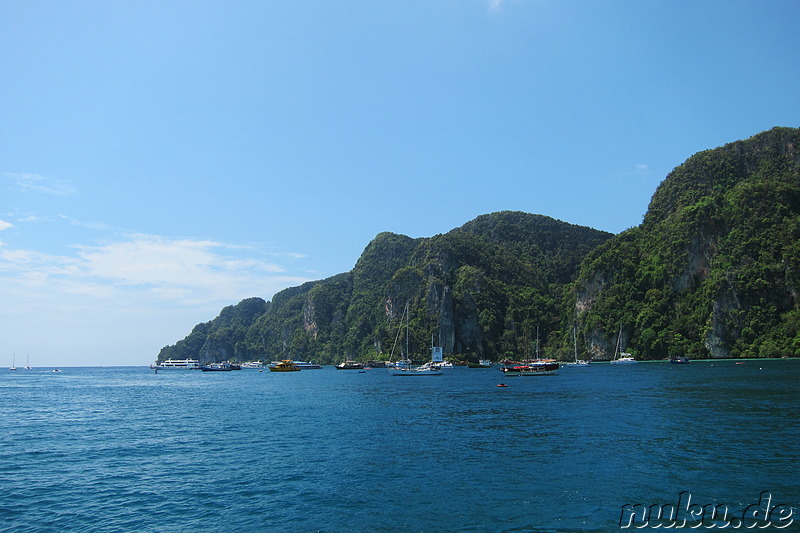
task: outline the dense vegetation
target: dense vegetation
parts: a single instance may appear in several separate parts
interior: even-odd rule
[[[379,234],[366,248],[352,271],[279,292],[270,303],[254,297],[227,308],[213,321],[199,325],[183,340],[162,350],[158,359],[196,357],[204,361],[290,358],[334,362],[349,358],[363,360],[405,356],[405,343],[394,344],[408,303],[411,355],[424,360],[433,341],[452,359],[532,355],[539,345],[548,356],[572,357],[572,328],[578,330],[579,350],[597,358],[610,358],[620,330],[622,345],[642,360],[678,355],[726,357],[795,355],[800,351],[800,309],[798,305],[798,267],[800,256],[800,129],[776,128],[751,138],[697,154],[675,169],[657,189],[642,224],[617,236],[542,216],[516,212],[502,212],[482,216],[446,234],[419,239],[388,233]]]
[[[515,212],[487,214],[445,234],[417,239],[390,233],[381,233],[365,248],[353,271],[279,292],[269,304],[255,297],[225,309],[217,319],[197,326],[187,338],[162,350],[158,359],[196,357],[203,361],[290,358],[332,362],[347,359],[383,359],[407,355],[405,342],[395,343],[408,303],[409,355],[420,360],[428,357],[431,343],[443,346],[446,354],[459,359],[496,358],[504,353],[531,354],[535,351],[537,328],[541,331],[542,341],[559,330],[559,311],[565,282],[574,278],[585,255],[613,235],[588,228],[568,224],[544,216]]]
[[[643,223],[599,247],[587,257],[570,297],[578,301],[579,325],[588,350],[594,354],[607,353],[622,326],[624,344],[640,358],[662,358],[678,354],[693,357],[762,357],[794,355],[800,352],[800,313],[798,305],[800,238],[800,129],[776,128],[752,138],[696,154],[674,170],[655,192]]]

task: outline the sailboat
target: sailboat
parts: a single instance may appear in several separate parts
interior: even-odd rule
[[[29,364],[29,353],[26,360],[26,364],[25,368],[26,370],[30,370],[31,368]]]
[[[539,330],[537,325],[536,354],[536,359],[532,360],[526,360],[521,363],[510,361],[504,361],[501,370],[505,376],[532,376],[553,375],[557,373],[560,367],[559,363],[554,359],[543,359],[539,357]]]
[[[578,358],[577,343],[577,339],[576,330],[574,327],[573,330],[574,354],[575,359],[574,363],[567,363],[567,365],[572,366],[588,366],[591,362],[587,360],[579,360]]]
[[[634,357],[629,353],[619,351],[620,347],[622,328],[620,324],[620,329],[615,350],[614,358],[609,362],[612,364],[622,364],[637,363]]]
[[[12,357],[12,366],[8,369],[11,370],[17,370],[17,368],[15,365],[15,354],[13,354]]]
[[[442,370],[433,360],[438,354],[438,358],[441,359],[441,348],[432,347],[432,357],[431,361],[420,366],[412,366],[409,354],[408,311],[408,302],[404,311],[404,315],[406,319],[406,360],[402,361],[403,364],[396,365],[389,369],[391,375],[396,376],[417,376],[442,375]],[[393,355],[399,334],[398,330],[398,335],[395,340],[395,346],[393,346],[392,353]]]

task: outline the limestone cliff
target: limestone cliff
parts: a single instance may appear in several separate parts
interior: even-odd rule
[[[800,348],[800,339],[796,334],[800,254],[800,129],[776,128],[745,140],[696,154],[674,170],[656,190],[642,225],[618,236],[586,258],[575,292],[575,308],[589,352],[608,359],[620,324],[630,340],[627,347],[641,358],[661,358],[673,355],[708,357],[794,355]]]

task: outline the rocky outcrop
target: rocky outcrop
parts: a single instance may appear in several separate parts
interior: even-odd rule
[[[793,355],[799,339],[788,338],[785,323],[800,314],[797,297],[800,230],[800,129],[777,128],[745,140],[696,154],[674,170],[656,190],[642,225],[618,236],[587,258],[575,291],[575,308],[588,352],[604,359],[619,324],[630,334],[630,349],[640,358],[658,359],[675,355],[718,358],[725,357]]]

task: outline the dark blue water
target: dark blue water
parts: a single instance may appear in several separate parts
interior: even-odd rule
[[[499,388],[499,370],[456,368],[442,376],[392,377],[382,370],[358,371],[316,370],[279,374],[249,370],[219,373],[139,368],[65,368],[60,374],[43,369],[0,372],[0,531],[478,531],[605,531],[618,529],[624,505],[675,503],[684,490],[699,504],[726,504],[734,512],[757,502],[762,491],[795,508],[792,528],[800,524],[800,463],[797,458],[800,439],[800,359],[745,362],[695,362],[687,366],[652,363],[562,369],[556,376],[506,378],[507,388]]]

